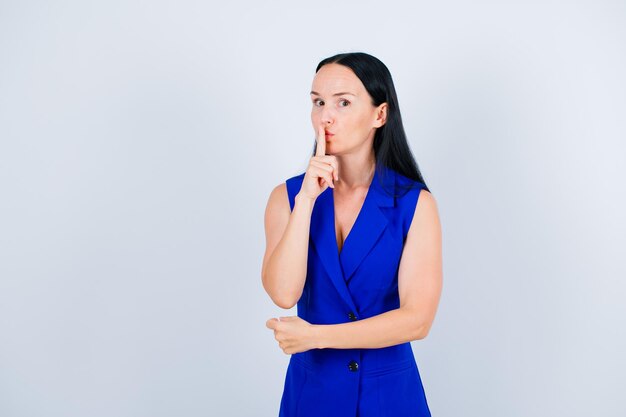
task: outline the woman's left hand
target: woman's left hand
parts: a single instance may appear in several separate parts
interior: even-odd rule
[[[306,351],[312,349],[317,348],[316,343],[316,326],[311,324],[297,316],[287,316],[289,317],[271,318],[266,323],[266,327],[274,330],[275,339],[279,342],[279,346],[285,354],[292,354]]]

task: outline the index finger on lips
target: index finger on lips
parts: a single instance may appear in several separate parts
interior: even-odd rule
[[[316,152],[316,156],[324,156],[326,147],[325,144],[325,130],[323,124],[318,125],[317,145]]]

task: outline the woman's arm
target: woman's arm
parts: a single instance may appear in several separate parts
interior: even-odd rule
[[[400,304],[399,308],[362,320],[332,325],[312,325],[313,343],[317,348],[380,348],[425,338],[429,332],[435,316],[442,288],[442,248],[441,229],[436,202],[433,196],[427,190],[421,190],[400,262],[398,277]]]
[[[283,183],[274,188],[269,198],[265,213],[266,251],[263,259],[262,272],[262,282],[265,290],[276,305],[286,309],[293,307],[299,299],[303,290],[307,272],[307,264],[310,224],[312,212],[315,200],[297,194],[293,211],[290,209],[286,185]]]

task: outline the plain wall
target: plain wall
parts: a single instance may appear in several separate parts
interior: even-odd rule
[[[293,2],[109,1],[1,1],[0,6],[0,416],[9,417],[277,416],[288,359],[264,324],[268,318],[297,313],[274,306],[262,287],[260,273],[265,243],[263,216],[269,194],[276,185],[306,169],[314,141],[309,95],[315,67],[321,59],[339,52],[364,51],[379,57],[392,72],[411,149],[440,208],[443,231],[444,285],[438,313],[428,338],[412,343],[433,416],[624,416],[625,358],[626,204],[626,3],[615,1],[474,2],[320,1],[301,5]]]

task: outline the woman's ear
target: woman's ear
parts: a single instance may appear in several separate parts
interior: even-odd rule
[[[378,106],[376,113],[377,114],[375,126],[376,127],[378,128],[382,126],[386,123],[387,116],[387,112],[388,104],[385,102]]]

